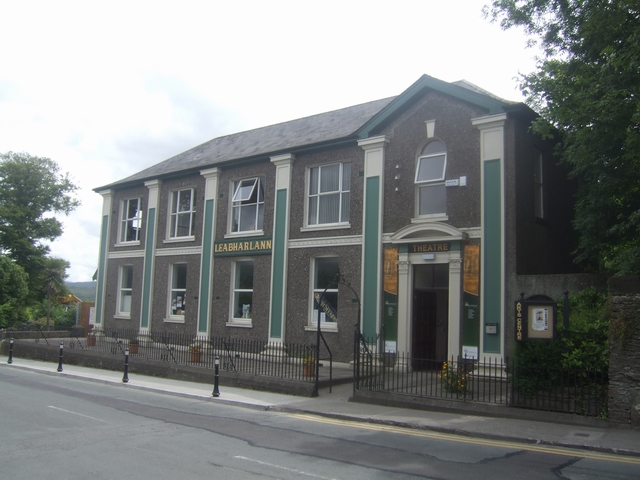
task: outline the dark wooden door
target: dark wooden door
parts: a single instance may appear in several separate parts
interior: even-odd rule
[[[413,310],[412,331],[412,367],[417,370],[424,370],[432,367],[437,368],[436,361],[436,325],[437,301],[437,293],[433,291],[416,290],[414,292]]]

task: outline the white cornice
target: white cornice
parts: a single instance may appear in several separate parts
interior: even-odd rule
[[[297,239],[289,240],[289,248],[308,248],[334,246],[347,246],[362,245],[362,235],[349,235],[351,236],[328,237],[309,239]]]
[[[358,141],[358,145],[365,150],[383,146],[389,143],[389,138],[385,135],[374,137],[365,139]]]
[[[111,259],[138,258],[144,258],[144,250],[127,250],[129,251],[108,252],[108,258]]]
[[[472,125],[483,129],[495,127],[499,126],[503,126],[507,118],[507,113],[502,113],[500,114],[492,115],[488,116],[480,117],[472,119]]]
[[[156,257],[165,256],[169,256],[192,255],[200,255],[202,252],[202,246],[196,246],[194,247],[170,248],[166,248],[156,249],[155,254]]]

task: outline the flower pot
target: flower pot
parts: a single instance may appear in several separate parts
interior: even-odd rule
[[[97,340],[95,336],[91,336],[87,337],[87,346],[96,346]]]
[[[308,377],[316,376],[315,375],[315,370],[316,372],[315,364],[303,364],[303,376]]]
[[[139,344],[135,343],[135,344],[130,343],[129,346],[129,353],[132,354],[138,354],[139,348]]]
[[[199,363],[201,362],[201,358],[202,352],[190,352],[190,363]]]

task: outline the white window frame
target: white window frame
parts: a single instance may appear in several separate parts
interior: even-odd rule
[[[534,164],[534,173],[533,177],[534,187],[534,213],[536,218],[545,219],[544,190],[544,173],[543,156],[541,152],[535,151]]]
[[[231,184],[231,214],[229,220],[229,231],[231,235],[248,234],[260,234],[263,232],[264,210],[264,187],[265,181],[263,177],[252,177],[233,181]],[[236,210],[241,216],[243,211],[246,211],[246,207],[251,207],[255,205],[255,215],[252,229],[241,230],[242,217],[239,222],[235,223],[236,215]],[[255,201],[250,200],[257,188]]]
[[[253,259],[243,258],[233,262],[231,283],[230,314],[230,320],[227,325],[230,326],[252,327],[252,313],[255,299],[253,295],[254,291],[255,267],[255,263]],[[250,263],[253,271],[251,283],[251,288],[240,288],[239,284],[239,268],[244,264],[249,264]],[[249,312],[244,311],[244,305],[242,313],[239,313],[236,303],[236,296],[243,293],[251,293],[251,300]]]
[[[117,317],[122,318],[131,318],[132,297],[133,289],[133,265],[123,265],[119,267],[118,290],[118,295],[116,311],[117,311]],[[126,279],[130,279],[130,285],[125,285]],[[125,298],[125,297],[128,297],[128,306]]]
[[[445,180],[447,164],[447,156],[446,145],[442,142],[437,140],[424,146],[416,162],[416,169],[414,181],[416,188],[415,201],[416,207],[416,216],[422,218],[439,217],[446,216],[446,193]],[[442,189],[445,194],[445,200],[444,211],[423,213],[421,209],[422,203],[422,197],[430,188],[434,188]],[[439,175],[437,173],[427,178],[421,178],[421,172],[423,168],[428,167],[428,163],[435,161],[442,159],[442,169]],[[443,146],[443,151],[436,151],[432,153],[424,153],[429,146],[437,143]]]
[[[315,166],[307,168],[306,179],[306,187],[305,224],[307,228],[319,228],[335,226],[350,226],[351,176],[351,161],[341,162]],[[338,222],[322,222],[320,218],[321,214],[321,201],[323,197],[339,195],[338,216]],[[322,187],[322,171],[339,165],[339,172],[338,185],[337,189],[325,191],[321,191]],[[316,181],[314,183],[313,174],[314,170],[318,172]],[[345,167],[349,170],[345,174]]]
[[[186,308],[187,276],[188,272],[186,263],[173,263],[170,268],[168,295],[167,316],[165,321],[180,323],[184,323]],[[185,268],[184,275],[185,287],[174,285],[178,280],[177,278],[179,274],[178,269],[182,268]]]
[[[318,287],[317,283],[318,279],[318,262],[329,259],[337,261],[339,266],[339,256],[319,256],[311,259],[310,291],[309,314],[309,321],[306,330],[317,330],[318,311],[315,307],[315,293],[322,295],[326,287]],[[321,330],[326,331],[338,331],[338,322],[334,322],[327,318],[326,314],[320,312]],[[338,294],[338,284],[335,287],[327,289],[325,292],[336,295],[336,311],[339,315],[338,306],[339,299]]]
[[[124,199],[121,203],[121,207],[120,224],[118,242],[120,244],[139,244],[140,240],[140,233],[142,225],[141,197],[136,197],[134,198]],[[137,204],[137,211],[135,216],[131,217],[128,216],[129,208],[130,204],[135,201]],[[129,230],[136,228],[135,229],[135,239],[131,240],[127,240]]]
[[[192,188],[170,191],[168,225],[168,238],[173,240],[178,239],[194,239],[196,205],[196,190]],[[179,223],[180,217],[187,217],[189,222],[189,231],[187,235],[178,235]],[[181,195],[186,192],[190,192],[190,202],[188,210],[179,210]]]

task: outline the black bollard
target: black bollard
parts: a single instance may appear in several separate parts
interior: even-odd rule
[[[128,365],[129,357],[129,348],[125,349],[125,361],[124,370],[123,383],[129,383],[128,372],[129,363]]]
[[[213,397],[218,397],[220,396],[219,387],[219,365],[220,363],[219,356],[215,355],[215,369],[214,384]]]
[[[58,372],[62,372],[63,370],[62,364],[63,358],[63,342],[60,342],[59,360],[59,364],[57,370]]]
[[[12,364],[13,362],[13,342],[14,342],[13,338],[10,338],[10,348],[9,353],[8,364]]]

